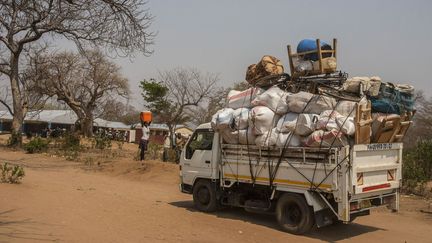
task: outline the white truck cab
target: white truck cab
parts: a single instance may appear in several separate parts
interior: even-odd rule
[[[185,193],[193,194],[194,205],[197,209],[207,212],[214,211],[224,206],[242,207],[249,211],[260,212],[273,212],[282,228],[289,233],[302,234],[311,229],[313,225],[321,227],[340,221],[348,223],[358,216],[368,215],[372,207],[386,206],[396,212],[399,207],[399,189],[401,185],[402,143],[396,143],[355,145],[338,148],[321,148],[299,147],[280,148],[272,147],[259,147],[252,145],[223,144],[219,134],[211,128],[210,123],[198,126],[182,151],[180,162],[180,190]]]

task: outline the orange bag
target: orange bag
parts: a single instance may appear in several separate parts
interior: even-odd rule
[[[140,114],[140,120],[143,122],[152,122],[152,113],[149,111],[142,111]]]

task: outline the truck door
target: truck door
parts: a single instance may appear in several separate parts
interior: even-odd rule
[[[212,174],[212,159],[213,151],[212,149],[213,145],[214,131],[207,129],[199,129],[194,132],[191,138],[188,142],[185,148],[183,155],[182,171],[183,183],[192,185],[196,177],[206,178],[210,178]]]

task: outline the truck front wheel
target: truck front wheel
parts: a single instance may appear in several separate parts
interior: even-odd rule
[[[193,199],[195,207],[199,210],[205,212],[212,212],[216,210],[218,205],[216,193],[216,190],[214,186],[210,181],[206,180],[200,180],[198,181],[197,181],[193,189]]]
[[[277,220],[281,227],[286,231],[293,234],[303,234],[310,230],[314,223],[313,212],[302,195],[291,193],[286,193],[279,198],[276,208],[276,214]]]

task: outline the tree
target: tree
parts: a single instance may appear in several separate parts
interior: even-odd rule
[[[407,148],[415,146],[418,141],[421,140],[432,139],[432,98],[427,99],[421,91],[416,94],[416,102],[415,106],[416,112],[413,119],[413,123],[409,129],[404,139],[404,144]]]
[[[94,116],[100,107],[104,107],[106,103],[118,96],[126,97],[129,91],[128,84],[128,80],[121,75],[119,66],[109,60],[101,53],[97,51],[87,51],[85,56],[69,52],[65,52],[38,57],[33,63],[35,81],[34,88],[40,93],[50,97],[56,97],[58,101],[66,103],[76,114],[81,127],[82,133],[86,136],[92,136],[92,132]]]
[[[177,68],[172,70],[160,72],[159,75],[159,82],[153,79],[141,81],[140,87],[142,90],[142,95],[146,103],[146,107],[153,113],[158,121],[167,125],[169,129],[172,142],[174,137],[174,129],[176,125],[185,123],[191,120],[191,116],[186,109],[195,108],[207,98],[212,91],[218,79],[217,75],[209,73],[204,74],[195,69],[189,68]]]
[[[13,111],[12,134],[18,145],[22,141],[21,137],[22,125],[25,115],[29,108],[27,101],[28,93],[25,92],[24,84],[19,78],[22,54],[36,42],[42,41],[44,37],[62,37],[74,42],[80,51],[84,50],[86,46],[101,46],[120,55],[130,55],[136,50],[142,51],[146,55],[152,54],[147,45],[151,45],[154,34],[147,31],[153,18],[145,7],[146,2],[142,0],[40,0],[17,1],[13,0],[0,0],[0,72],[8,77],[11,88]]]
[[[100,118],[111,121],[119,121],[124,123],[128,125],[139,123],[140,120],[139,115],[140,117],[140,112],[136,110],[133,106],[125,104],[116,100],[108,100],[104,106],[100,115],[99,116]]]
[[[250,84],[244,81],[245,82],[240,82],[234,83],[232,87],[226,88],[216,88],[212,89],[212,92],[208,95],[207,102],[201,103],[198,107],[194,107],[188,110],[189,113],[192,119],[192,124],[199,125],[211,121],[212,116],[219,110],[226,107],[227,98],[228,94],[231,90],[235,90],[242,91],[250,88]]]

